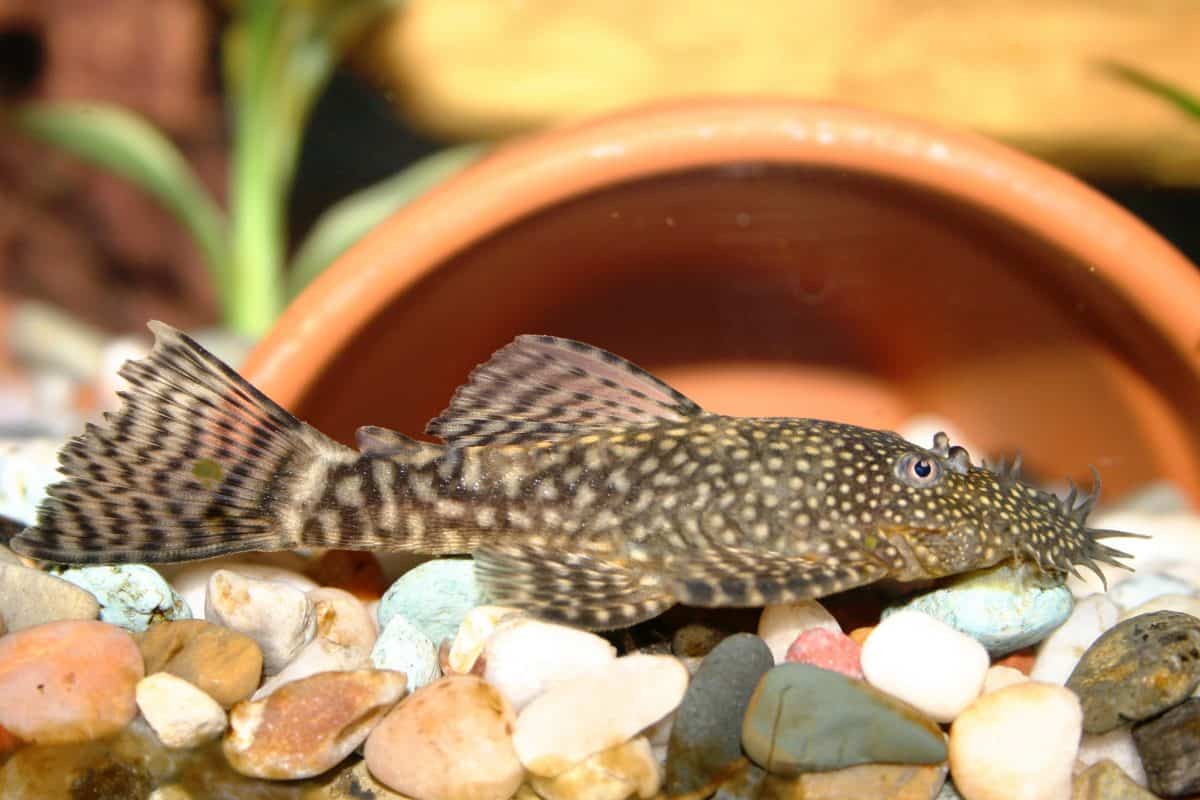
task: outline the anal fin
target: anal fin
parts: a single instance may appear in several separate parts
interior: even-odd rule
[[[679,557],[667,567],[669,590],[683,604],[706,607],[748,607],[818,598],[870,583],[887,576],[887,565],[870,554],[859,551],[847,551],[828,559],[756,551],[713,544],[700,551]]]
[[[476,578],[491,603],[522,608],[543,619],[588,629],[601,630],[626,627],[661,614],[677,602],[666,588],[661,577],[652,573],[644,573],[620,563],[572,550],[520,543],[516,544],[490,544],[474,552]]]

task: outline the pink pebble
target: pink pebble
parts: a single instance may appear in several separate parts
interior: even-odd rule
[[[862,679],[863,675],[860,662],[861,646],[845,634],[822,628],[812,628],[802,632],[790,646],[786,654],[786,662],[807,664],[837,672],[853,678]]]
[[[144,674],[143,656],[130,634],[118,627],[95,620],[62,620],[39,625],[0,637],[0,725],[22,740],[39,744],[53,744],[85,741],[112,735],[126,726],[136,716],[135,687]]]

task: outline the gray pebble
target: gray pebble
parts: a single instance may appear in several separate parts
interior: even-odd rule
[[[940,728],[921,712],[862,681],[807,664],[785,663],[768,671],[757,686],[743,721],[742,746],[751,760],[773,773],[789,776],[809,771],[832,770],[859,764],[881,762],[897,764],[937,764],[947,759],[946,740]]]
[[[10,632],[24,629],[49,622],[68,619],[96,619],[100,611],[100,605],[92,594],[67,581],[36,569],[4,563],[0,563],[0,612]]]
[[[1155,794],[1172,797],[1200,793],[1200,737],[1200,698],[1193,698],[1186,701],[1157,718],[1135,726],[1133,730],[1133,738],[1146,772],[1149,787]]]
[[[1143,720],[1160,713],[1185,700],[1200,683],[1200,620],[1190,615],[1171,611],[1160,611],[1136,616],[1122,622],[1107,631],[1086,650],[1065,684],[1078,695],[1083,709],[1083,730],[1090,734],[1105,733],[1127,722]]]
[[[773,656],[763,640],[752,634],[742,633],[725,638],[705,657],[690,684],[676,713],[668,744],[665,787],[669,796],[677,796],[712,790],[740,764],[745,761],[741,748],[741,725],[752,694],[760,679],[774,665]]]

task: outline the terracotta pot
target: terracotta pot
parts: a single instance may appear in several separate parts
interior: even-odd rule
[[[582,339],[623,354],[664,377],[711,410],[730,413],[824,417],[891,429],[918,412],[946,417],[986,453],[1020,452],[1039,475],[1085,479],[1093,463],[1116,494],[1157,477],[1169,477],[1200,500],[1200,277],[1186,259],[1129,214],[1070,176],[989,140],[908,120],[840,107],[751,100],[692,103],[640,110],[514,142],[391,218],[335,264],[290,307],[247,364],[248,375],[267,392],[329,434],[350,442],[356,426],[370,423],[418,434],[473,366],[519,333],[542,332]]]

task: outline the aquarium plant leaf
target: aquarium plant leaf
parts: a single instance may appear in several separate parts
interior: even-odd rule
[[[485,146],[472,144],[449,148],[427,156],[394,175],[346,197],[323,213],[298,249],[293,259],[289,282],[291,296],[296,295],[332,262],[358,240],[392,213],[420,196],[439,183],[474,162],[485,150]]]
[[[1122,81],[1159,97],[1193,118],[1200,119],[1200,98],[1175,84],[1152,75],[1138,68],[1126,64],[1109,61],[1102,64],[1106,72]]]
[[[106,104],[77,102],[38,102],[20,106],[5,114],[5,118],[14,129],[31,138],[51,144],[129,181],[153,196],[181,222],[198,244],[220,287],[224,288],[228,282],[227,265],[226,224],[224,216],[175,145],[140,115]]]

